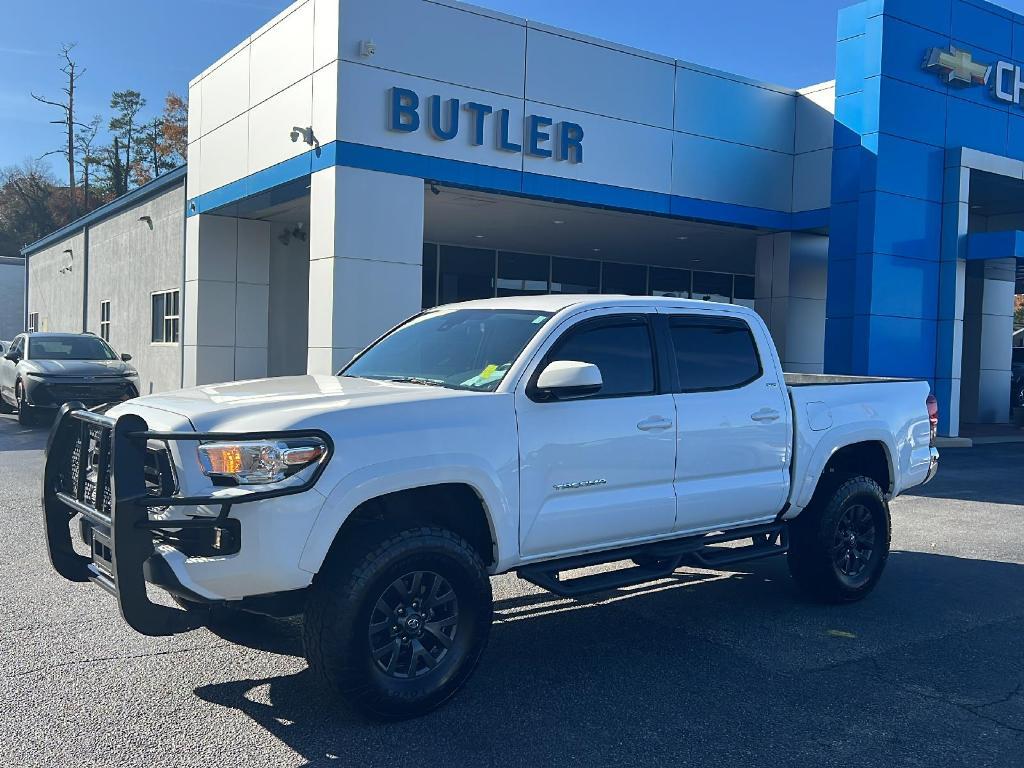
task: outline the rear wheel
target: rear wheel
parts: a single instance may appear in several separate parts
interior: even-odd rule
[[[491,585],[480,557],[464,539],[441,528],[414,528],[349,553],[332,555],[315,581],[305,614],[304,643],[309,666],[353,708],[379,719],[400,719],[424,714],[445,702],[464,684],[477,665],[488,639],[492,617]]]
[[[860,600],[874,588],[880,578],[889,554],[891,531],[889,510],[881,488],[870,478],[859,476],[840,481],[829,490],[817,494],[811,504],[792,523],[788,563],[791,575],[802,590],[814,599],[831,603],[842,603]]]

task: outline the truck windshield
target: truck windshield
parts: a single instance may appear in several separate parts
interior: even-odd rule
[[[443,309],[422,314],[397,329],[370,348],[341,372],[341,376],[396,381],[493,392],[526,345],[551,317],[551,313],[500,309]]]
[[[28,348],[28,358],[35,360],[114,360],[118,357],[107,344],[97,337],[89,336],[52,336],[31,338]]]

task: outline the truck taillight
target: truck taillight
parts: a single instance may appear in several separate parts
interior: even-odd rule
[[[930,426],[930,444],[933,445],[937,436],[938,423],[939,419],[939,410],[937,398],[932,393],[926,398],[926,403]]]

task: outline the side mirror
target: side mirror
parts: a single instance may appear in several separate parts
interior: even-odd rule
[[[125,362],[127,362],[131,360],[132,359],[132,355],[128,353],[123,353],[120,355],[120,359]]]
[[[602,375],[598,367],[594,364],[576,361],[554,361],[544,368],[537,380],[536,389],[555,399],[573,399],[587,396],[598,393],[603,385]]]
[[[21,360],[19,352],[13,351],[4,355],[4,359],[5,359],[14,363],[18,363]]]

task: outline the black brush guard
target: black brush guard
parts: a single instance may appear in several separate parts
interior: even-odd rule
[[[42,499],[47,547],[52,566],[62,577],[75,582],[93,581],[116,598],[122,617],[133,629],[145,635],[160,636],[190,631],[206,623],[205,612],[183,610],[149,601],[146,588],[147,575],[161,574],[163,585],[177,581],[155,547],[164,543],[181,548],[198,534],[212,534],[213,541],[228,542],[221,555],[239,551],[241,524],[229,515],[233,505],[307,491],[316,483],[334,449],[328,434],[319,430],[255,433],[153,432],[139,414],[123,414],[115,419],[85,409],[85,405],[75,402],[61,406],[47,442]],[[173,480],[166,475],[172,471],[169,462],[152,488],[146,484],[147,456],[150,442],[277,439],[313,436],[323,441],[328,450],[308,480],[299,485],[261,491],[245,491],[229,497],[178,496]],[[170,506],[220,506],[217,516],[167,520],[152,520],[149,511]],[[72,545],[70,522],[79,515],[91,530],[92,557],[77,554]]]

